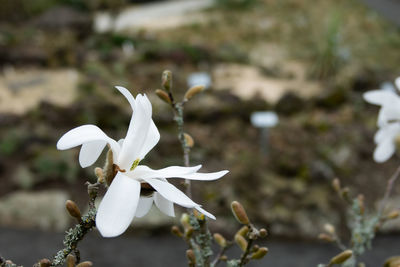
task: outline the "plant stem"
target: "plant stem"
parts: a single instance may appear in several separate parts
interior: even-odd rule
[[[253,241],[254,241],[253,239],[249,239],[248,242],[245,252],[242,254],[239,264],[240,267],[244,266],[247,262],[246,261],[251,249]]]
[[[71,228],[67,231],[63,242],[64,248],[57,252],[52,261],[51,266],[58,266],[62,265],[65,261],[67,256],[73,251],[79,263],[80,255],[79,251],[77,248],[78,243],[82,240],[87,233],[95,226],[96,210],[95,205],[95,201],[97,194],[99,183],[91,184],[87,182],[89,195],[90,196],[89,203],[89,210],[87,214],[81,218],[80,223]]]
[[[396,181],[400,174],[400,165],[395,172],[388,181],[387,184],[386,190],[382,201],[378,211],[378,216],[381,217],[385,208],[389,198],[392,192],[395,181]]]

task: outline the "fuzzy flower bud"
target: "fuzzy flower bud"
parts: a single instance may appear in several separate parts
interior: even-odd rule
[[[215,233],[213,236],[215,241],[218,245],[222,247],[226,247],[227,243],[225,238],[220,234],[219,233]]]
[[[332,224],[326,223],[324,226],[325,231],[330,234],[332,235],[335,234],[335,228]]]
[[[336,178],[332,181],[332,185],[333,189],[337,192],[340,192],[341,188],[340,180],[337,178]]]
[[[392,257],[386,260],[384,264],[384,267],[396,267],[400,266],[400,256],[394,256],[396,257]]]
[[[201,221],[205,220],[205,215],[194,209],[193,212],[193,213],[196,218],[196,219]]]
[[[194,146],[194,142],[193,138],[189,135],[190,134],[184,133],[184,137],[186,144],[187,147],[191,148]]]
[[[66,261],[67,267],[75,267],[76,260],[75,256],[74,256],[71,254],[69,254],[66,259]]]
[[[75,202],[71,200],[67,200],[65,205],[68,212],[71,216],[75,218],[79,221],[81,220],[81,213],[78,207]]]
[[[398,218],[399,216],[400,215],[398,210],[394,210],[390,212],[386,217],[386,218],[390,220]]]
[[[185,238],[191,238],[193,234],[194,230],[194,228],[192,227],[190,227],[186,229],[185,234]]]
[[[205,87],[202,85],[199,85],[192,87],[186,92],[184,96],[184,100],[187,101],[189,100],[194,96],[199,93],[203,91]]]
[[[259,230],[259,235],[261,238],[265,238],[268,234],[267,230],[263,228]]]
[[[50,267],[51,265],[51,263],[49,259],[43,258],[45,259],[41,259],[39,262],[39,267]]]
[[[162,86],[167,92],[171,92],[170,91],[172,87],[172,72],[168,70],[165,70],[162,74]]]
[[[93,263],[89,261],[85,261],[85,262],[80,263],[75,267],[92,267],[93,265]]]
[[[172,104],[172,102],[169,96],[165,91],[158,89],[156,89],[155,92],[158,97],[163,101],[168,104]]]
[[[180,221],[182,225],[185,229],[187,229],[191,227],[190,222],[190,217],[187,213],[183,213],[181,216]]]
[[[196,261],[195,256],[195,255],[192,249],[188,249],[186,252],[186,256],[190,264],[194,265]]]
[[[254,252],[251,256],[251,258],[254,259],[262,259],[268,252],[268,248],[264,247],[259,248],[256,252]]]
[[[235,240],[236,244],[240,247],[243,252],[246,251],[248,243],[244,237],[240,235],[236,234],[235,236]]]
[[[345,250],[331,259],[330,262],[331,266],[333,264],[341,264],[343,263],[351,257],[352,257],[353,253],[352,250]]]
[[[236,234],[239,235],[244,236],[242,237],[246,237],[249,231],[249,227],[248,226],[244,226],[242,227],[238,230]]]
[[[182,237],[183,235],[184,234],[180,231],[179,227],[178,227],[174,225],[175,226],[172,226],[171,230],[172,234],[177,235],[175,236]]]
[[[325,233],[321,233],[318,235],[318,239],[328,242],[333,242],[334,240],[334,238],[332,236]]]
[[[245,210],[242,205],[238,202],[237,201],[233,201],[231,204],[231,209],[233,214],[239,223],[243,224],[248,225],[250,222],[247,215]]]
[[[104,183],[105,179],[104,181],[104,176],[103,169],[99,167],[96,167],[94,171],[95,172],[95,176],[98,178],[98,182],[100,183]]]

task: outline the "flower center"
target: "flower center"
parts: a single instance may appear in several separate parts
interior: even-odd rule
[[[139,165],[140,159],[139,158],[137,159],[133,162],[131,167],[130,170],[131,171],[132,171]]]

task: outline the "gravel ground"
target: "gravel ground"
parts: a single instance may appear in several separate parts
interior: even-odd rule
[[[187,266],[184,252],[186,248],[185,244],[171,235],[157,236],[134,236],[127,234],[111,239],[102,239],[97,232],[91,232],[80,244],[81,255],[83,260],[91,260],[96,267],[116,266],[153,267],[163,267],[167,266],[176,267]],[[56,250],[61,248],[61,242],[63,235],[59,233],[52,233],[27,230],[20,230],[0,228],[0,254],[23,266],[31,266],[38,258],[49,257],[54,254]],[[248,266],[285,267],[289,266],[304,267],[312,267],[334,256],[338,251],[330,245],[298,241],[268,240],[265,245],[269,248],[270,252],[262,261],[254,262]],[[374,243],[374,250],[367,255],[364,259],[368,266],[373,267],[382,266],[385,259],[389,257],[400,253],[400,236],[379,236]]]

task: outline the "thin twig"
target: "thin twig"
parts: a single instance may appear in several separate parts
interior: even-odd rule
[[[88,214],[82,217],[80,223],[71,228],[67,231],[63,242],[64,248],[57,252],[52,261],[51,266],[58,266],[63,265],[68,255],[73,251],[79,262],[80,254],[77,248],[79,241],[81,241],[88,232],[90,232],[95,225],[96,211],[95,204],[95,200],[97,196],[97,192],[99,183],[91,184],[87,182],[89,197],[89,209]]]
[[[400,165],[395,172],[388,181],[387,184],[386,190],[382,201],[378,211],[378,216],[381,217],[388,201],[393,189],[394,184],[400,174]]]
[[[254,241],[253,239],[249,239],[248,242],[245,252],[242,254],[239,264],[240,267],[244,266],[247,262],[246,261],[251,249],[253,241]]]

